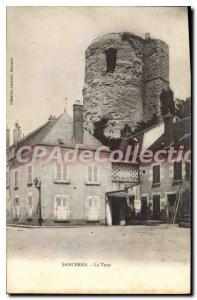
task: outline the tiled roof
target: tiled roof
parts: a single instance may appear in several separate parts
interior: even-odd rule
[[[170,141],[168,135],[164,133],[163,133],[156,139],[153,142],[148,148],[150,150],[154,151],[160,149],[166,148],[175,143],[179,143],[184,140],[184,142],[189,141],[190,141],[191,135],[190,136],[191,130],[191,117],[188,117],[177,121],[173,123],[174,131],[174,136],[172,141]],[[162,123],[160,122],[132,136],[126,139],[125,139],[121,142],[120,149],[125,149],[128,145],[132,145],[137,143],[139,146],[139,150],[141,149],[144,138],[145,133],[158,126]]]
[[[48,145],[59,145],[59,141],[61,138],[61,145],[70,147],[74,147],[76,143],[75,142],[73,134],[73,119],[65,112],[58,117],[53,119],[49,120],[44,124],[21,139],[17,144],[17,146],[31,145],[30,146],[41,144]],[[97,148],[102,145],[100,142],[84,129],[83,139],[83,143],[82,147],[86,149],[87,148],[93,149]],[[16,146],[16,144],[12,144],[9,148]]]

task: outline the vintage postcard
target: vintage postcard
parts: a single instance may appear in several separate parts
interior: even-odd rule
[[[7,6],[7,115],[6,138],[7,160],[6,189],[7,243],[7,293],[13,294],[191,294],[191,288],[191,123],[191,90],[189,24],[190,7],[121,7]]]

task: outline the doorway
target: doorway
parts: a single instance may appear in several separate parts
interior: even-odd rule
[[[146,220],[147,219],[148,211],[147,212],[148,208],[148,205],[147,196],[142,196],[141,199],[141,216],[142,220]]]
[[[168,217],[169,221],[172,220],[174,209],[174,207],[176,199],[176,193],[174,194],[169,194],[167,195],[168,203]]]
[[[160,218],[160,195],[153,195],[153,217],[156,218]]]
[[[112,225],[119,225],[120,223],[120,205],[119,201],[114,201],[113,199],[112,204]]]
[[[111,209],[112,221],[112,225],[125,225],[126,221],[126,199],[124,198],[117,198],[115,197],[111,199]]]

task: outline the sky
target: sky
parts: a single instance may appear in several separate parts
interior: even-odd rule
[[[82,91],[84,83],[85,57],[85,50],[96,37],[112,32],[131,32],[144,38],[145,33],[150,33],[151,37],[161,39],[169,45],[170,65],[170,85],[174,92],[176,98],[184,99],[190,96],[190,67],[187,11],[186,7],[61,7],[7,7],[7,125],[12,131],[16,120],[18,121],[25,135],[47,121],[50,114],[58,116],[63,112],[66,104],[66,109],[72,116],[72,106],[75,100],[82,100]],[[10,105],[10,95],[13,89],[13,105]],[[11,67],[11,57],[14,61]]]

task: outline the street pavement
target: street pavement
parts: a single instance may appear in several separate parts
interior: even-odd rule
[[[7,250],[8,272],[8,291],[37,292],[54,292],[63,293],[68,292],[81,293],[94,292],[103,293],[101,292],[111,293],[115,291],[126,293],[140,293],[138,292],[155,293],[162,292],[166,293],[170,292],[174,293],[178,291],[185,293],[189,291],[190,261],[190,229],[184,228],[180,228],[176,225],[163,224],[159,226],[100,226],[68,228],[33,228],[7,227]],[[17,277],[17,282],[13,279]]]

